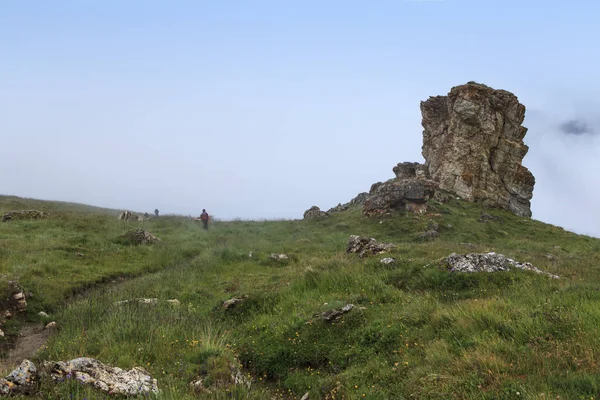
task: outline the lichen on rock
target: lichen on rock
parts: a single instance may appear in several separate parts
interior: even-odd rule
[[[496,90],[484,85],[471,82],[464,85],[454,87],[447,96],[434,96],[421,103],[423,134],[422,152],[432,179],[439,183],[439,187],[469,201],[475,201],[506,209],[520,216],[531,216],[530,204],[535,180],[530,171],[521,164],[529,149],[522,141],[528,129],[521,125],[525,115],[525,106],[520,103],[515,95],[505,90]]]

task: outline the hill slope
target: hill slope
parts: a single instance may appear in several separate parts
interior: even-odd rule
[[[61,328],[36,357],[43,361],[88,356],[125,368],[142,365],[158,380],[162,398],[299,398],[308,392],[311,399],[482,398],[591,398],[600,392],[597,358],[600,338],[599,240],[497,210],[484,210],[500,219],[480,223],[481,207],[454,199],[448,204],[433,203],[428,215],[399,214],[385,219],[364,219],[356,208],[319,220],[252,222],[248,221],[217,222],[206,233],[193,221],[175,216],[144,221],[143,227],[163,239],[160,244],[145,246],[124,246],[114,238],[138,224],[119,221],[112,215],[57,212],[42,220],[0,223],[0,270],[8,279],[17,276],[24,287],[34,292],[27,318],[35,320],[40,309],[51,312]],[[465,274],[451,273],[439,267],[437,262],[450,254],[494,251],[561,276],[557,281],[529,271]],[[383,267],[378,256],[363,258],[344,252],[351,233],[398,245],[390,254],[398,263]],[[40,398],[104,398],[100,392],[72,381],[56,385],[42,380]],[[71,292],[118,275],[140,276],[112,286],[103,286],[65,304]],[[351,303],[356,307],[334,323],[323,321],[319,314]],[[239,367],[252,382],[251,389],[230,384],[230,371]],[[439,238],[427,242],[419,237],[432,219],[439,224]],[[131,302],[117,307],[114,302],[134,298],[158,298],[156,306]],[[235,297],[243,300],[233,308],[223,309],[223,301]],[[200,378],[205,389],[195,393],[188,384]],[[288,260],[277,261],[268,257],[272,253],[287,253]],[[163,301],[174,298],[181,302],[180,307]]]

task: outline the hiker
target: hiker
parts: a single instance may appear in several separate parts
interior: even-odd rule
[[[156,209],[154,211],[156,217],[160,216],[159,215],[159,211],[160,210]]]
[[[203,227],[206,231],[208,228],[209,215],[204,208],[202,211],[202,213],[200,216],[200,220],[201,220],[203,224]]]

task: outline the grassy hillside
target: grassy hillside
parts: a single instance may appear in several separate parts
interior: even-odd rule
[[[515,399],[596,398],[600,392],[598,361],[600,345],[600,241],[498,210],[484,210],[502,219],[480,223],[481,206],[454,200],[447,204],[433,204],[428,215],[400,214],[384,219],[364,219],[357,208],[318,221],[217,222],[207,233],[195,222],[177,217],[160,218],[144,222],[144,227],[164,240],[152,246],[124,246],[114,239],[135,224],[117,221],[114,214],[56,211],[44,220],[0,223],[0,271],[8,278],[16,277],[36,295],[30,301],[30,320],[42,309],[52,313],[60,328],[36,358],[42,361],[88,356],[125,368],[143,365],[159,382],[163,399],[209,398],[294,399],[309,391],[311,399],[491,398]],[[527,271],[462,275],[438,268],[438,261],[453,252],[461,253],[495,251],[563,277],[557,281]],[[352,233],[398,244],[389,255],[399,260],[393,267],[379,264],[380,256],[365,258],[345,254],[346,241]],[[99,392],[70,381],[57,385],[43,381],[41,398],[104,398]],[[219,386],[235,362],[252,381],[252,388]],[[139,276],[116,284],[102,286],[66,303],[71,292],[120,275]],[[356,308],[334,323],[322,321],[317,314],[350,303]],[[138,297],[181,300],[180,307],[163,301],[155,305],[132,303],[118,306],[114,302]],[[432,242],[418,238],[433,218],[440,226],[440,237]],[[200,376],[212,392],[194,393],[187,384]],[[235,296],[246,300],[230,310],[223,310],[222,302]],[[288,253],[288,261],[270,260],[269,253]]]

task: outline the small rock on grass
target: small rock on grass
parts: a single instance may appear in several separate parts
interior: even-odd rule
[[[349,312],[354,308],[354,304],[348,304],[346,305],[340,309],[334,309],[326,311],[322,313],[321,314],[321,318],[326,321],[331,322],[337,320],[338,320],[345,314]]]
[[[389,258],[384,258],[380,260],[380,263],[384,265],[391,265],[396,263],[396,260],[393,258],[387,257]]]
[[[242,298],[232,298],[223,302],[222,307],[226,310],[232,308],[238,304],[243,302],[246,299]]]
[[[285,260],[289,259],[288,255],[284,254],[280,254],[272,253],[270,256],[271,259],[278,260]]]
[[[50,322],[43,328],[47,330],[54,329],[58,326],[57,325],[55,321],[51,321],[53,322]]]

